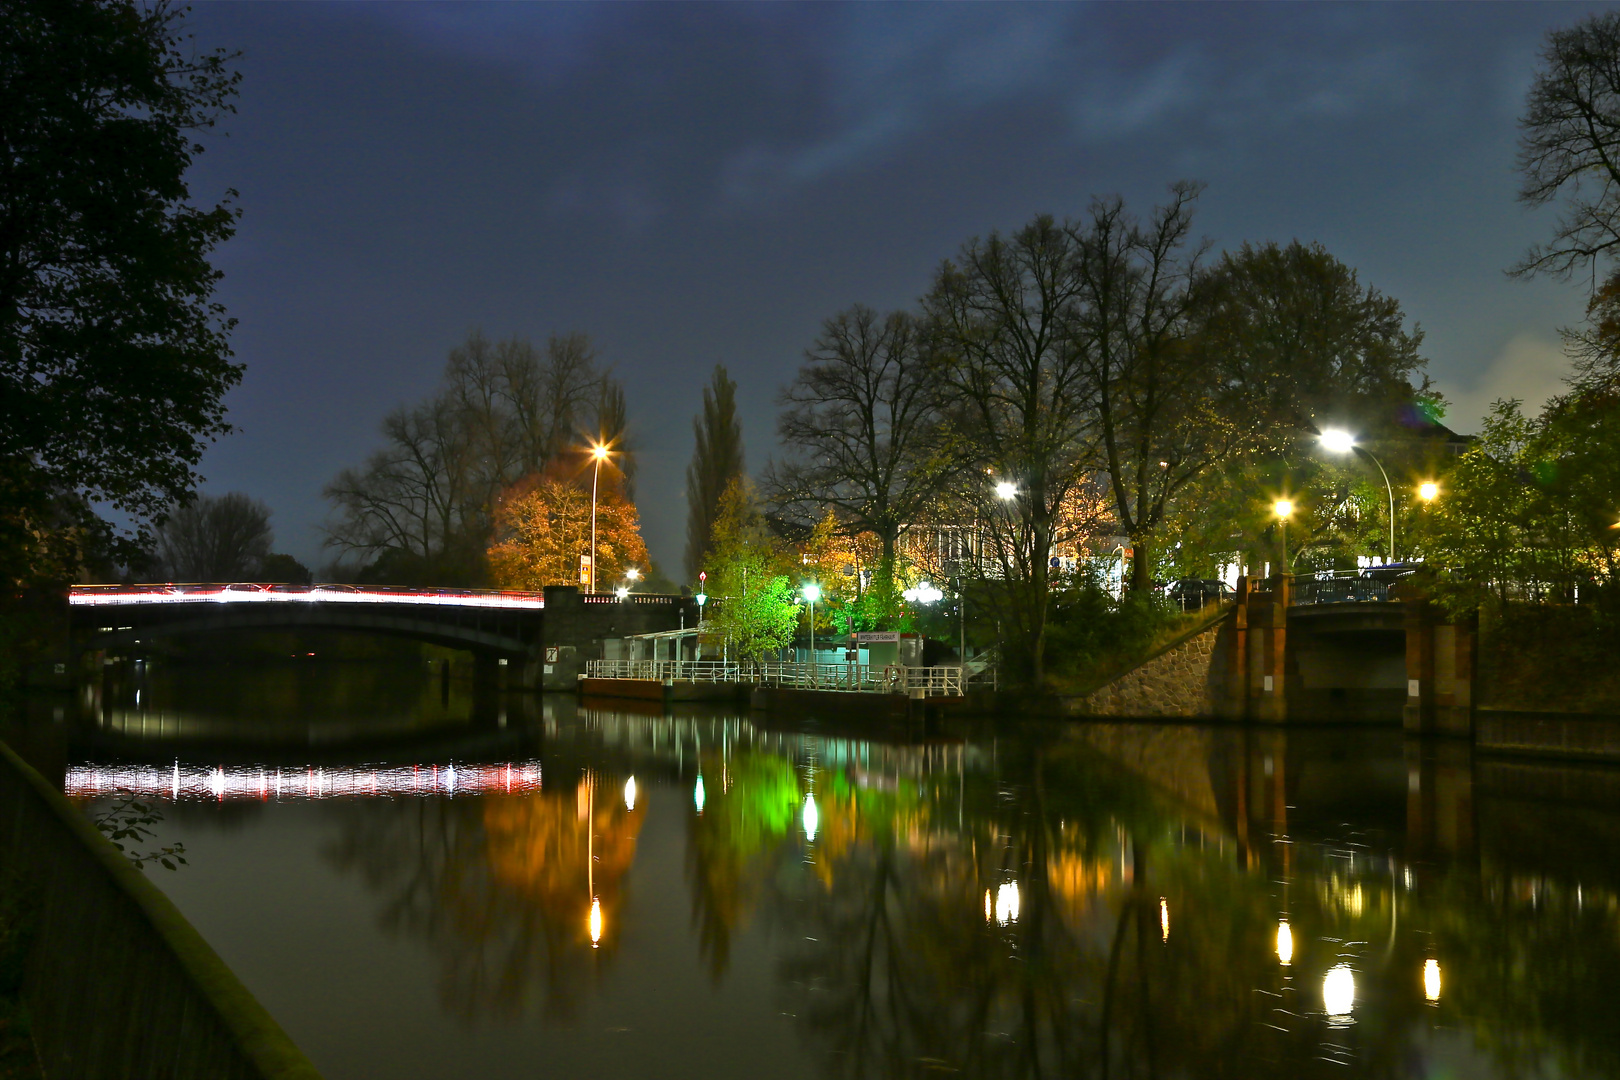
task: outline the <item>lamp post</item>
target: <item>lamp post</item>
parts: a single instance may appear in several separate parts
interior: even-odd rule
[[[813,678],[818,675],[819,669],[816,665],[814,623],[814,609],[816,601],[821,598],[822,592],[820,585],[814,582],[805,584],[802,588],[802,594],[809,606],[810,661],[812,665]]]
[[[1281,573],[1286,575],[1289,571],[1288,564],[1288,553],[1286,535],[1286,528],[1287,522],[1294,508],[1292,501],[1287,499],[1278,499],[1273,506],[1273,510],[1280,522],[1282,546],[1282,554]]]
[[[597,531],[597,499],[600,464],[608,458],[609,451],[606,445],[596,444],[592,446],[592,456],[594,460],[592,498],[590,575],[590,592],[595,594],[597,581],[596,545]]]
[[[1389,532],[1388,563],[1396,562],[1395,547],[1395,507],[1392,488],[1386,471],[1379,460],[1369,451],[1357,443],[1354,436],[1341,429],[1327,429],[1322,432],[1319,441],[1324,448],[1334,453],[1358,452],[1364,455],[1376,465],[1385,481],[1389,504]]]

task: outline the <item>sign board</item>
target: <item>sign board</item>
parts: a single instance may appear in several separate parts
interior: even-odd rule
[[[856,635],[858,642],[863,643],[883,642],[896,643],[900,640],[900,632],[861,632]]]
[[[548,664],[553,664],[559,661],[560,646],[547,646],[545,649],[545,662]]]

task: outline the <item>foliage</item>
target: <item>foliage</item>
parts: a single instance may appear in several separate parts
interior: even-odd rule
[[[179,842],[143,852],[130,850],[125,844],[141,845],[157,836],[150,827],[161,821],[164,816],[155,807],[131,795],[117,797],[112,806],[93,818],[93,824],[140,870],[149,862],[156,862],[171,871],[186,863],[184,844]]]
[[[171,581],[204,582],[228,582],[258,579],[273,543],[269,508],[263,503],[236,491],[219,497],[201,495],[173,511],[157,531],[158,554],[164,576]]]
[[[695,449],[685,477],[688,517],[685,568],[689,578],[694,580],[704,567],[710,551],[721,501],[732,482],[745,474],[744,451],[740,421],[736,409],[736,384],[730,378],[724,366],[716,364],[710,385],[704,389],[702,411],[693,421]]]
[[[592,535],[592,499],[582,485],[581,481],[542,478],[513,490],[502,498],[496,520],[498,541],[487,551],[491,580],[498,588],[539,590],[547,585],[578,584],[582,557],[590,555]],[[611,589],[630,567],[646,568],[649,556],[640,532],[638,512],[616,483],[601,484],[596,502],[596,592]]]
[[[1497,401],[1477,444],[1459,461],[1447,481],[1446,493],[1425,518],[1421,537],[1430,559],[1441,567],[1437,591],[1454,610],[1467,611],[1486,603],[1499,609],[1516,597],[1615,604],[1617,558],[1620,542],[1614,493],[1620,480],[1620,399],[1606,387],[1586,387],[1554,400],[1540,417],[1525,417],[1517,400]]]
[[[266,582],[305,585],[313,583],[313,576],[311,571],[293,556],[283,553],[271,553],[264,558],[260,565],[259,573],[260,579]]]
[[[794,560],[772,537],[742,478],[735,478],[720,499],[712,540],[708,586],[715,600],[704,623],[706,640],[725,643],[741,659],[756,662],[793,642],[800,615],[793,576]]]
[[[193,206],[186,174],[203,147],[194,137],[232,109],[238,79],[225,52],[200,52],[182,28],[183,9],[124,0],[8,3],[0,28],[0,196],[0,378],[7,387],[0,408],[0,585],[69,577],[85,559],[87,535],[100,533],[118,559],[133,558],[149,538],[146,524],[195,487],[195,468],[207,443],[230,430],[224,419],[223,395],[242,376],[226,342],[233,323],[213,297],[220,274],[207,259],[234,232],[237,211],[228,203]],[[95,518],[93,504],[109,506],[131,525],[115,531]]]
[[[550,337],[543,350],[521,337],[494,343],[476,332],[451,352],[440,389],[427,401],[391,412],[381,426],[387,444],[358,469],[344,469],[323,491],[338,511],[325,540],[341,554],[373,563],[372,579],[391,578],[395,584],[473,585],[485,578],[484,552],[489,543],[498,494],[525,479],[568,462],[587,422],[596,427],[598,444],[607,425],[623,431],[623,399],[612,377],[601,370],[587,338],[580,334]]]
[[[1156,591],[1127,590],[1119,600],[1104,588],[1095,571],[1082,571],[1063,575],[1053,598],[1050,643],[1054,679],[1064,685],[1089,687],[1141,661],[1170,632],[1187,621]]]

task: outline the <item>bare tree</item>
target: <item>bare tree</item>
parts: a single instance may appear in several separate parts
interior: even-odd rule
[[[1175,494],[1236,446],[1239,428],[1221,406],[1219,370],[1196,353],[1191,342],[1195,273],[1204,245],[1187,249],[1198,185],[1184,182],[1172,186],[1171,199],[1144,224],[1127,214],[1119,197],[1094,201],[1087,220],[1068,226],[1078,256],[1074,334],[1087,400],[1092,404],[1095,447],[1110,484],[1119,525],[1133,546],[1131,588],[1146,591],[1153,581],[1155,539]]]
[[[689,578],[695,578],[702,569],[709,550],[722,496],[733,481],[745,473],[741,425],[736,413],[735,387],[724,366],[716,364],[710,387],[704,388],[702,411],[693,421],[695,441],[694,455],[687,471],[688,526],[685,565]]]
[[[1551,32],[1542,55],[1543,66],[1531,84],[1522,118],[1519,165],[1524,177],[1518,198],[1529,206],[1542,206],[1562,198],[1566,204],[1549,242],[1532,247],[1510,272],[1521,277],[1545,272],[1564,278],[1578,267],[1612,259],[1620,243],[1620,13],[1611,11],[1593,15],[1570,28]]]
[[[892,580],[898,539],[904,526],[917,524],[952,473],[944,448],[936,395],[926,361],[923,332],[914,316],[898,311],[885,317],[859,304],[827,320],[794,381],[780,396],[779,435],[792,456],[768,469],[766,483],[771,500],[783,517],[810,530],[831,507],[845,535],[874,534],[880,545],[878,574]]]
[[[492,343],[476,331],[450,353],[441,388],[430,400],[392,412],[383,423],[384,446],[359,469],[345,469],[323,491],[336,506],[337,516],[328,527],[327,545],[367,561],[397,580],[470,585],[484,576],[483,553],[492,538],[494,509],[501,493],[523,478],[543,472],[581,440],[587,419],[609,399],[616,400],[623,427],[623,394],[615,380],[599,371],[587,337],[580,334],[551,337],[543,351],[522,338]]]
[[[1010,236],[969,241],[954,262],[944,263],[925,302],[934,332],[933,371],[959,459],[969,469],[957,494],[994,540],[990,550],[1002,563],[1005,629],[1039,681],[1043,678],[1045,635],[1049,601],[1049,561],[1063,507],[1072,490],[1097,467],[1093,441],[1095,416],[1090,364],[1076,333],[1083,285],[1076,232],[1043,215]]]
[[[202,494],[192,501],[175,509],[157,530],[158,552],[163,568],[170,580],[200,582],[230,582],[255,579],[274,542],[269,522],[270,511],[264,503],[234,491],[218,498]]]

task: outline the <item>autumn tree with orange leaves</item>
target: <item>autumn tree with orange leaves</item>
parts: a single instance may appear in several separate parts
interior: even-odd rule
[[[544,476],[511,489],[503,495],[496,516],[496,541],[487,551],[492,582],[497,588],[538,590],[547,585],[579,584],[581,557],[591,554],[592,494],[576,480]],[[598,590],[610,588],[624,577],[626,569],[647,567],[649,556],[639,528],[639,517],[635,504],[625,497],[616,479],[603,472],[598,489],[596,503],[596,550]]]

